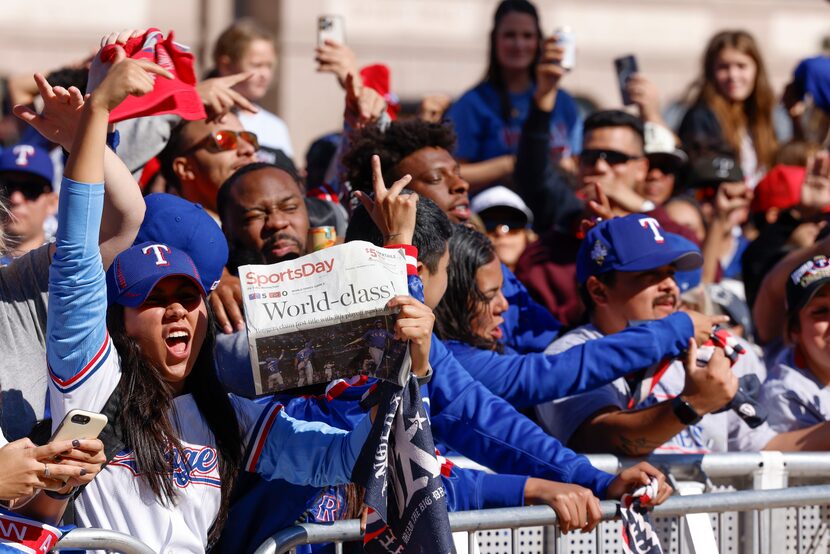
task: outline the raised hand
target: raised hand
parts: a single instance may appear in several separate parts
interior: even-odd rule
[[[326,72],[334,74],[337,78],[340,86],[346,88],[346,80],[349,75],[358,75],[358,69],[357,60],[353,51],[347,46],[331,40],[326,40],[324,45],[318,46],[315,50],[315,60],[318,64],[317,69],[318,72]]]
[[[114,44],[125,45],[128,40],[144,35],[147,31],[144,29],[130,29],[117,32],[112,32],[103,36],[100,42],[100,49],[92,58],[89,70],[89,74],[87,82],[87,93],[92,93],[104,79],[109,71],[115,60],[105,61],[101,59],[100,50],[107,46]]]
[[[659,92],[656,86],[643,74],[638,73],[630,76],[626,83],[625,87],[632,101],[638,106],[640,113],[640,117],[645,121],[650,121],[658,123],[662,122],[662,118],[660,114],[660,105]]]
[[[253,76],[253,72],[244,72],[231,75],[207,79],[198,83],[196,89],[208,112],[208,121],[218,121],[234,107],[238,107],[251,113],[257,113],[257,108],[249,100],[233,89],[235,85],[245,82]]]
[[[385,245],[398,244],[411,244],[414,234],[418,195],[414,193],[408,194],[400,194],[411,180],[410,174],[404,176],[387,189],[382,175],[380,158],[375,154],[371,159],[372,166],[374,199],[359,191],[355,193],[382,233]]]
[[[71,147],[84,105],[84,98],[77,87],[71,87],[67,90],[62,87],[52,87],[42,74],[37,73],[33,77],[44,103],[44,107],[40,115],[27,106],[17,105],[13,108],[14,114],[37,130],[43,137],[69,151]]]
[[[830,152],[823,150],[809,157],[807,162],[805,179],[801,189],[800,206],[805,215],[809,215],[821,212],[830,202]]]
[[[542,43],[540,59],[536,71],[536,90],[534,94],[537,106],[544,111],[552,111],[554,106],[559,83],[568,70],[561,66],[561,62],[564,55],[564,49],[557,42],[557,37],[549,37]]]
[[[172,79],[173,75],[167,70],[148,60],[141,60],[127,59],[124,49],[117,45],[112,67],[104,79],[98,86],[92,94],[90,100],[93,104],[108,111],[112,111],[128,96],[142,96],[152,91],[154,86],[154,75],[159,75],[165,78]]]
[[[376,90],[361,85],[359,79],[350,73],[346,78],[345,83],[346,94],[344,118],[349,125],[355,128],[360,128],[366,125],[371,124],[378,120],[386,109],[387,105],[385,100]]]

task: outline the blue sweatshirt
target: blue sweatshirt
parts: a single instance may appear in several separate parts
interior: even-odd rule
[[[519,354],[508,346],[503,353],[482,349],[454,340],[446,340],[446,345],[468,372],[494,393],[519,408],[525,407],[595,389],[631,372],[651,365],[667,357],[675,357],[685,350],[689,338],[695,334],[690,316],[680,312],[665,318],[643,325],[628,328],[621,332],[582,344],[582,349],[573,348],[555,355],[540,353]]]
[[[505,322],[500,326],[503,333],[503,343],[520,353],[537,352],[543,352],[558,336],[562,325],[545,307],[533,300],[525,286],[518,279],[503,263],[502,265],[503,281],[502,292],[509,304],[508,310],[502,314]]]

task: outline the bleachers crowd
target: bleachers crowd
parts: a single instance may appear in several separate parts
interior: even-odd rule
[[[212,71],[199,80],[191,53],[155,29],[116,31],[100,39],[100,50],[83,64],[0,80],[4,119],[0,165],[0,440],[0,496],[13,512],[41,521],[115,530],[134,536],[158,552],[250,552],[271,534],[298,521],[324,522],[360,516],[363,490],[350,482],[377,412],[360,401],[375,383],[358,367],[354,379],[255,398],[238,267],[293,259],[343,241],[362,240],[411,253],[410,295],[393,298],[397,323],[366,326],[367,366],[380,364],[388,338],[406,339],[441,465],[441,480],[449,511],[542,504],[554,508],[562,531],[592,531],[601,519],[599,499],[616,499],[648,484],[654,488],[643,504],[660,504],[673,493],[663,474],[645,461],[612,475],[592,467],[584,453],[639,457],[663,453],[830,450],[830,136],[830,57],[799,60],[784,91],[772,90],[757,41],[745,30],[721,30],[704,47],[699,74],[679,127],[667,124],[658,90],[646,74],[635,72],[620,83],[630,105],[587,113],[566,90],[572,68],[566,40],[543,34],[535,5],[526,0],[503,0],[494,13],[486,75],[459,98],[426,97],[412,115],[402,112],[385,64],[362,66],[347,45],[324,39],[312,55],[344,98],[344,118],[311,145],[299,169],[286,123],[259,105],[274,79],[274,38],[251,20],[237,20],[215,42]],[[295,357],[274,346],[261,380],[282,385],[288,367],[304,385],[325,367],[313,350],[342,343],[335,330],[306,333]],[[100,438],[49,439],[74,409],[106,414],[109,422]],[[445,460],[460,454],[493,471],[460,468]]]

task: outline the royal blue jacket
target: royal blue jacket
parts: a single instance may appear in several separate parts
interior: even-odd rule
[[[533,352],[521,355],[507,345],[503,353],[482,349],[454,340],[446,340],[446,345],[463,367],[489,390],[519,408],[525,407],[595,389],[633,371],[652,365],[667,357],[676,357],[682,352],[695,332],[690,318],[686,313],[678,312],[668,317],[639,326],[630,327],[620,332],[580,345],[587,347],[577,350],[572,348],[555,355]]]
[[[506,265],[502,264],[503,281],[502,292],[509,304],[508,310],[502,314],[504,321],[501,326],[504,344],[521,353],[536,352],[543,352],[558,336],[562,325],[545,307],[533,300],[526,288],[510,270]]]

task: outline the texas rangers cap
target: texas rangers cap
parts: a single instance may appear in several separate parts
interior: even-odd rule
[[[144,219],[134,243],[157,242],[182,250],[192,259],[199,271],[203,289],[210,292],[217,286],[228,259],[229,251],[226,239],[219,226],[200,204],[193,203],[174,195],[163,193],[155,193],[145,197],[146,210]]]
[[[695,269],[703,264],[703,258],[699,249],[694,243],[678,235],[664,231],[656,219],[640,214],[632,214],[627,216],[603,221],[588,231],[579,249],[576,264],[576,273],[578,282],[583,285],[590,276],[594,276],[613,271],[645,271],[672,264],[680,271]]]
[[[107,282],[108,302],[130,307],[137,307],[141,305],[159,282],[168,277],[179,276],[190,278],[204,297],[205,293],[199,273],[192,259],[183,251],[166,244],[148,241],[131,247],[117,255],[106,274]]]
[[[0,154],[0,174],[5,173],[26,173],[37,177],[45,181],[51,189],[54,172],[53,163],[47,151],[37,146],[29,144],[18,144],[2,151]]]
[[[801,309],[809,302],[822,286],[830,282],[830,259],[822,255],[817,255],[802,264],[791,273],[786,285],[786,300],[788,312],[792,313]]]

